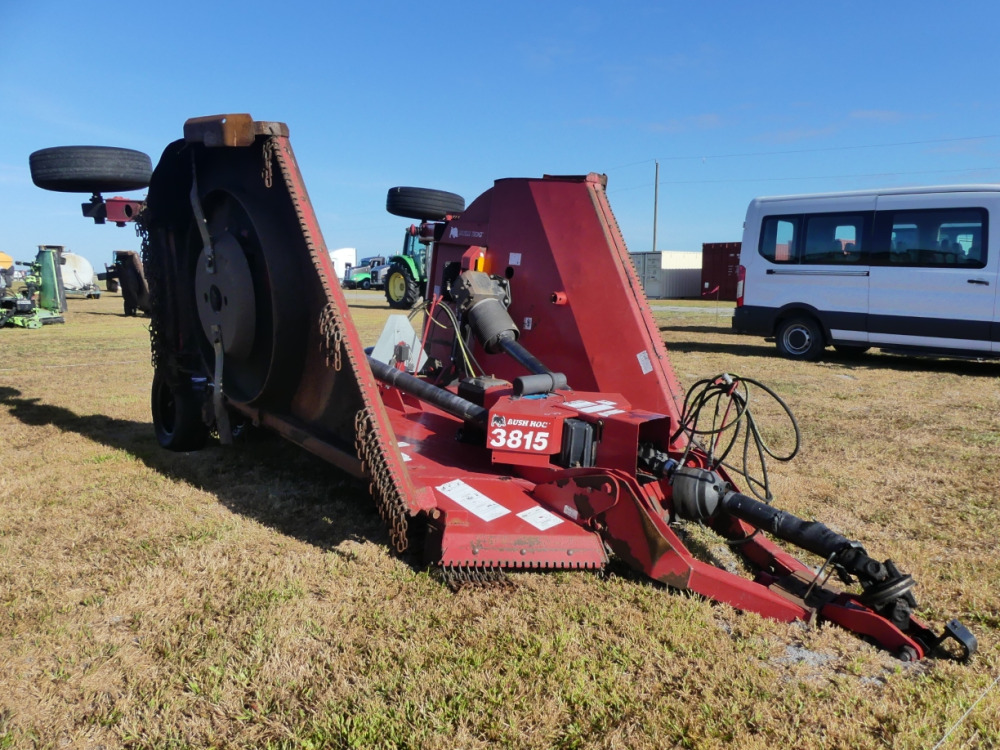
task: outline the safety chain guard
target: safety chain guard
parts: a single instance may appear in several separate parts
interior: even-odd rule
[[[379,513],[388,528],[393,546],[400,554],[409,547],[409,511],[404,492],[391,468],[385,446],[386,436],[382,434],[375,416],[375,408],[366,389],[360,388],[360,394],[365,407],[355,415],[355,446],[364,474],[370,479],[370,490]],[[343,346],[343,322],[333,301],[334,297],[320,257],[320,249],[306,220],[301,201],[293,179],[288,157],[291,148],[287,140],[271,136],[264,145],[265,158],[268,163],[267,154],[273,155],[299,222],[299,226],[313,264],[322,285],[327,302],[321,315],[320,324],[324,350],[328,366],[332,363],[335,370],[340,371],[344,354],[352,371],[360,375],[367,367],[367,362],[360,362],[350,347]]]
[[[275,140],[273,137],[268,139],[264,143],[262,152],[263,164],[261,176],[266,188],[271,188],[273,184],[273,174],[272,165],[275,149]]]
[[[445,565],[440,567],[441,576],[445,583],[452,591],[457,592],[464,588],[514,588],[514,584],[507,576],[503,569],[496,567],[478,567],[462,565]]]
[[[333,367],[335,371],[340,371],[342,366],[341,355],[343,344],[343,333],[338,321],[335,308],[332,303],[328,302],[322,311],[319,322],[321,339],[321,346],[327,367]]]
[[[392,472],[387,463],[375,430],[374,421],[366,409],[355,414],[355,446],[358,456],[362,462],[362,470],[370,479],[369,490],[375,500],[378,511],[389,531],[391,541],[395,549],[401,553],[409,547],[408,532],[409,528],[407,508],[396,488]]]
[[[149,240],[148,215],[148,209],[144,206],[136,215],[134,219],[136,235],[140,240],[140,256],[149,292],[150,308],[150,316],[148,328],[150,337],[151,364],[155,371],[161,363],[162,356],[166,349],[159,323],[162,318],[162,297],[161,293],[162,281],[159,264],[156,259],[152,258]]]

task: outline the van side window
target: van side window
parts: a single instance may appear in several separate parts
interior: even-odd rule
[[[764,217],[760,237],[759,254],[766,259],[775,263],[794,263],[798,261],[797,254],[797,246],[799,217]]]
[[[862,241],[865,234],[864,227],[868,214],[820,214],[805,216],[805,243],[800,262],[808,264],[849,264],[858,263],[862,260],[865,250]]]
[[[881,211],[877,213],[877,241],[880,251],[873,261],[881,265],[919,267],[949,267],[982,268],[986,265],[987,211],[981,208],[949,208],[899,211]]]

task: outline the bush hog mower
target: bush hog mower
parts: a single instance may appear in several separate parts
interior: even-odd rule
[[[806,521],[770,506],[766,482],[746,478],[755,497],[737,492],[726,457],[737,435],[767,451],[749,414],[746,382],[726,375],[699,383],[685,398],[673,373],[598,175],[499,180],[458,215],[426,225],[433,235],[424,326],[416,333],[402,315],[392,318],[377,346],[367,353],[351,320],[283,124],[230,115],[188,120],[183,138],[167,146],[154,172],[140,221],[152,304],[153,418],[157,439],[168,450],[197,450],[214,427],[225,444],[239,422],[267,427],[355,476],[365,478],[397,552],[417,547],[452,585],[503,582],[505,570],[602,569],[613,555],[656,581],[785,622],[820,617],[839,624],[908,660],[939,652],[967,659],[976,649],[976,639],[954,619],[939,636],[915,617],[914,579],[821,523]],[[683,522],[704,523],[757,572],[752,580],[696,558],[684,544]],[[817,572],[775,544],[769,536],[810,551],[825,561]],[[831,571],[861,592],[843,592],[828,585]]]

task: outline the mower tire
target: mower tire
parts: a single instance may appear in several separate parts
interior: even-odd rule
[[[820,326],[813,318],[804,316],[796,316],[784,320],[779,323],[776,333],[776,346],[781,355],[790,359],[804,361],[815,361],[819,359],[825,347],[824,335]]]
[[[151,392],[151,408],[155,435],[160,446],[168,450],[181,452],[199,450],[205,446],[209,431],[201,416],[201,405],[195,393],[188,387],[176,387],[171,385],[162,369],[157,369],[154,373]]]
[[[42,149],[29,155],[29,163],[32,179],[35,185],[43,189],[60,192],[96,193],[138,190],[148,187],[151,178],[152,168],[150,157],[145,153],[129,149],[97,146],[68,146]]]
[[[421,294],[417,283],[406,266],[394,262],[388,269],[384,286],[385,296],[390,308],[401,310],[410,310]]]
[[[447,217],[460,215],[465,209],[465,200],[460,196],[450,192],[431,189],[411,187],[394,187],[387,192],[386,209],[392,215],[425,221],[440,221]]]

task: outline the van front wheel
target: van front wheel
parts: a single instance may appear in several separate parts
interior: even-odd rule
[[[782,321],[779,325],[776,335],[776,345],[779,352],[782,356],[795,360],[812,361],[818,360],[825,346],[822,331],[816,321],[810,318],[798,317]]]

